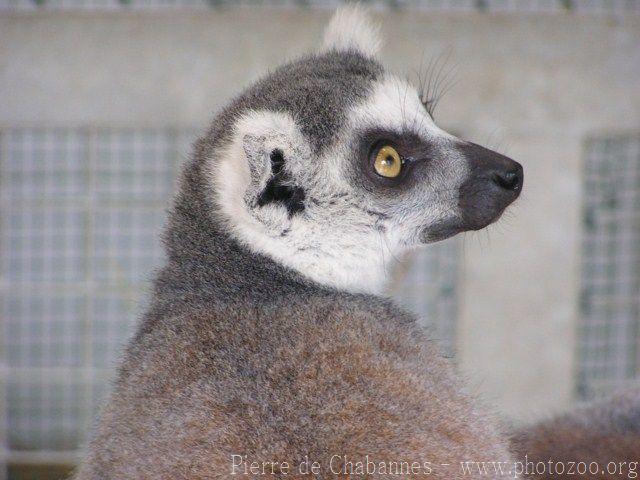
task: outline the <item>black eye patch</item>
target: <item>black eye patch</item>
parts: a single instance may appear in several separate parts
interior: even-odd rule
[[[367,130],[363,130],[357,134],[357,141],[354,145],[354,156],[357,160],[351,173],[354,184],[358,184],[364,189],[369,192],[381,195],[395,196],[400,192],[409,190],[416,184],[423,181],[430,168],[429,159],[435,154],[434,147],[409,128],[400,132],[374,128]],[[375,164],[376,157],[381,148],[388,145],[392,147],[402,159],[402,169],[399,175],[395,177],[383,177],[376,171]]]
[[[272,175],[265,188],[261,193],[257,200],[258,206],[263,206],[270,203],[280,203],[284,205],[287,210],[290,217],[299,212],[304,210],[305,191],[300,187],[293,186],[291,178],[284,168],[285,159],[282,151],[278,149],[271,151],[270,159]]]

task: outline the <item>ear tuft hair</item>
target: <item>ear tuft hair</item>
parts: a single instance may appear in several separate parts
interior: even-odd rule
[[[379,52],[381,45],[381,38],[379,25],[375,24],[362,6],[356,3],[338,8],[325,31],[322,50],[357,51],[367,56],[374,57]]]

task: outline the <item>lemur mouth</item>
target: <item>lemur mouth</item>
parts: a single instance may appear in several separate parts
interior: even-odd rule
[[[462,230],[479,230],[498,220],[508,206],[518,198],[522,190],[524,178],[523,168],[521,164],[501,154],[471,143],[467,143],[459,147],[469,165],[470,175],[460,188],[458,205],[462,218]]]
[[[469,176],[459,189],[458,207],[459,211],[458,215],[453,216],[427,228],[421,234],[421,241],[427,243],[439,241],[465,231],[479,230],[497,221],[507,208],[511,204],[518,198],[522,190],[524,179],[523,168],[519,163],[505,156],[474,144],[466,143],[457,147],[467,160],[470,172]]]

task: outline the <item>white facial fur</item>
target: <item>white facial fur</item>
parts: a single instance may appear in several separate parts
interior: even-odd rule
[[[464,179],[469,175],[468,164],[456,149],[446,147],[460,140],[438,127],[426,110],[415,87],[408,82],[393,75],[389,74],[375,85],[371,99],[358,107],[350,114],[350,133],[377,128],[399,134],[411,132],[419,136],[422,140],[435,146],[441,146],[443,151],[447,151],[447,156],[440,156],[438,160],[437,173],[430,182],[423,185],[420,192],[414,192],[413,199],[404,199],[408,208],[411,200],[418,202],[413,209],[407,208],[403,216],[403,223],[408,223],[416,227],[423,226],[460,215],[457,192]],[[414,246],[419,243],[417,239],[408,238],[404,236],[404,246]],[[407,234],[417,232],[413,229],[407,229]]]
[[[467,174],[466,163],[457,157],[453,148],[449,157],[437,160],[436,173],[429,182],[391,200],[373,195],[351,184],[354,165],[354,143],[366,129],[380,129],[400,134],[409,131],[433,145],[451,143],[455,138],[438,128],[426,111],[413,85],[391,75],[386,75],[372,86],[372,95],[346,113],[347,123],[336,140],[324,148],[321,158],[313,158],[312,150],[291,115],[267,111],[250,111],[236,122],[232,137],[227,146],[215,153],[219,157],[211,174],[217,205],[232,235],[250,249],[264,254],[322,284],[353,292],[382,293],[391,265],[403,251],[424,242],[421,233],[430,225],[457,215],[457,190]],[[358,51],[366,56],[376,56],[381,46],[379,30],[359,5],[347,5],[339,8],[326,30],[322,49],[327,50]],[[285,206],[276,202],[259,205],[257,200],[271,176],[270,154],[276,148],[284,154],[284,167],[292,181],[305,191],[304,211],[290,215]]]
[[[410,130],[428,139],[446,138],[451,139],[455,138],[435,125],[421,101],[415,87],[408,82],[394,75],[388,74],[380,81],[375,84],[371,98],[366,102],[354,109],[350,116],[352,128],[380,127],[400,133]]]
[[[424,203],[427,193],[421,191],[415,199],[407,198],[406,210],[396,217],[386,206],[350,185],[346,171],[354,162],[351,145],[358,133],[367,128],[379,128],[401,133],[407,129],[432,142],[449,141],[452,137],[435,126],[421,104],[414,88],[395,77],[388,76],[376,84],[369,99],[356,107],[347,115],[349,122],[339,139],[326,149],[321,158],[313,158],[311,149],[292,118],[287,114],[272,112],[249,112],[236,122],[232,139],[225,149],[219,151],[216,171],[211,172],[217,203],[233,236],[254,251],[262,253],[320,283],[352,292],[382,293],[390,267],[403,250],[418,244],[418,231],[430,221],[428,217],[441,218],[443,208],[453,212],[456,202],[435,202],[433,212]],[[306,195],[304,211],[290,216],[282,204],[274,203],[258,206],[255,201],[266,185],[271,173],[270,154],[276,148],[284,154],[286,170],[298,185],[303,187]],[[461,183],[465,173],[459,167],[446,173],[446,180],[451,188],[451,177],[459,177]],[[452,162],[456,166],[463,162]]]
[[[320,283],[351,291],[380,292],[386,275],[384,258],[390,256],[389,240],[382,237],[374,228],[375,219],[358,208],[352,208],[353,192],[342,182],[335,182],[335,172],[322,172],[321,163],[312,159],[309,147],[298,130],[292,118],[282,113],[264,112],[252,112],[239,120],[231,144],[220,154],[221,160],[212,176],[217,194],[217,203],[233,235],[252,250],[265,254]],[[266,184],[270,173],[269,156],[275,147],[282,151],[286,160],[286,167],[297,180],[306,179],[305,187],[308,198],[318,200],[320,204],[310,204],[302,214],[289,217],[287,210],[281,204],[268,204],[261,207],[251,203]],[[326,208],[331,202],[335,202],[332,208]]]

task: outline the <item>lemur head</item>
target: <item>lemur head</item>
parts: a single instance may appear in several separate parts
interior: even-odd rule
[[[320,283],[351,291],[380,293],[391,259],[406,249],[444,239],[463,231],[481,229],[498,219],[506,207],[518,197],[523,183],[522,166],[505,156],[457,138],[437,127],[415,86],[385,70],[375,57],[380,44],[376,29],[357,6],[339,10],[327,28],[321,51],[280,67],[248,89],[220,114],[211,132],[215,143],[209,169],[215,204],[230,234],[249,248],[266,255]]]

